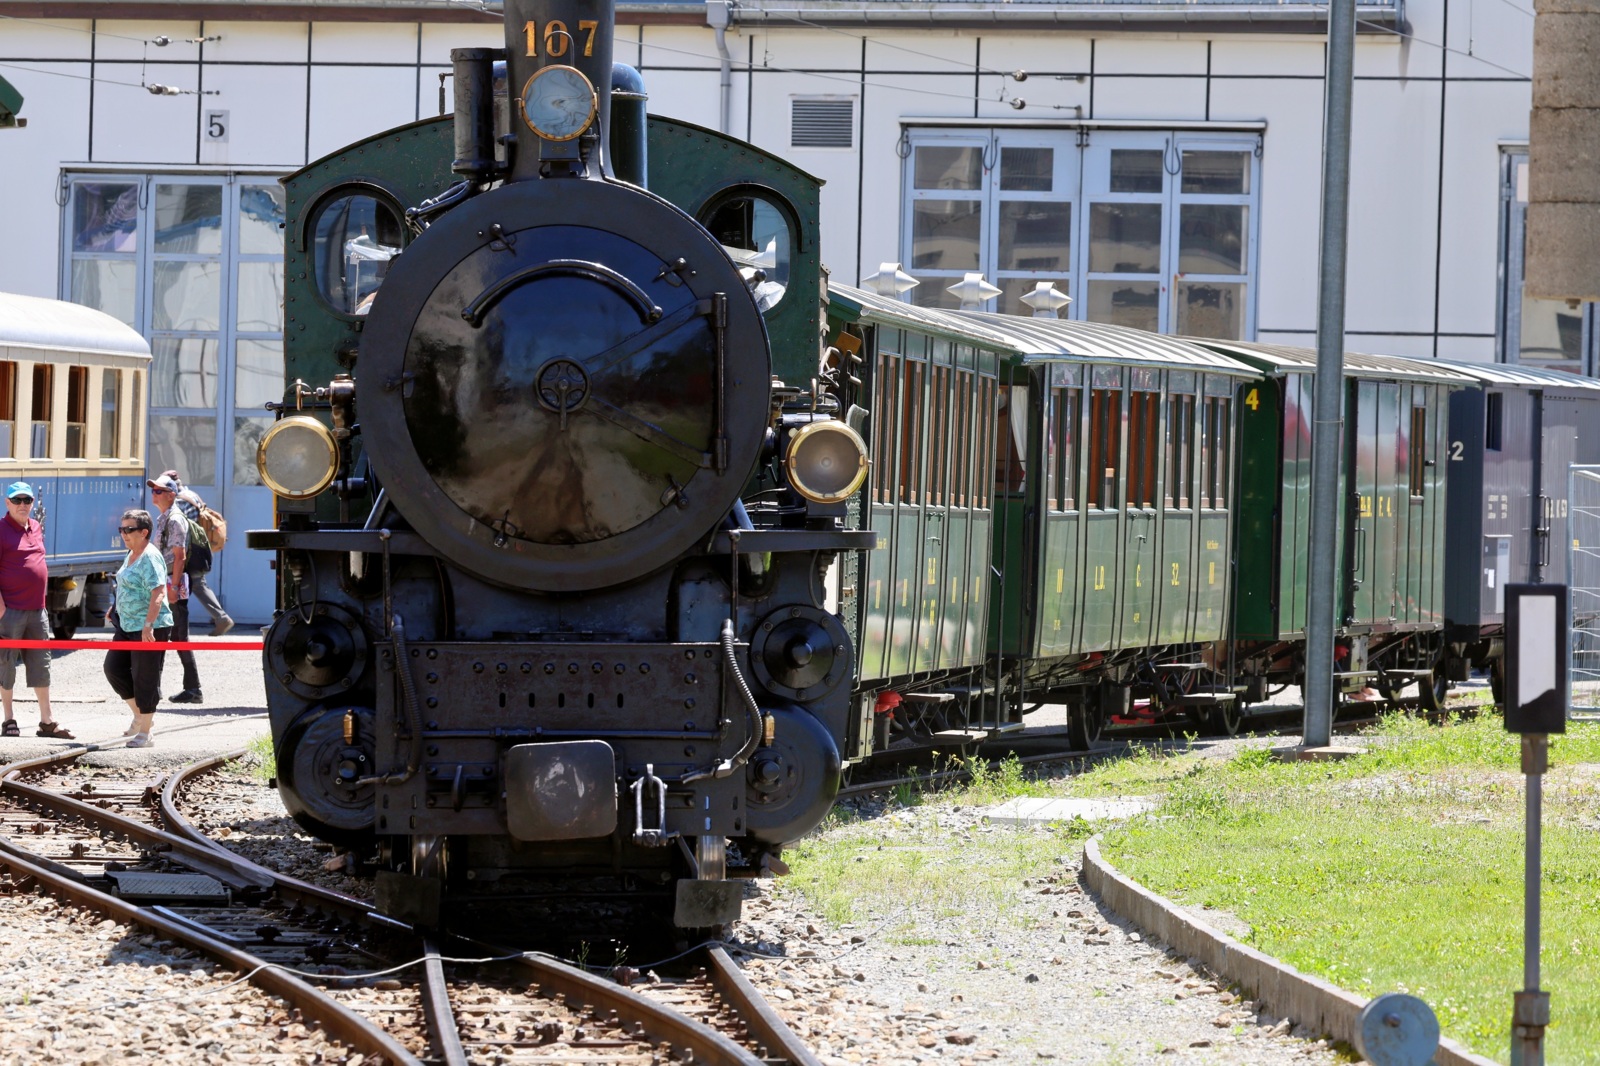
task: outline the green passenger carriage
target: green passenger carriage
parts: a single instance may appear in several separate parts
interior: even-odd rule
[[[1472,383],[1464,374],[1430,361],[1347,353],[1344,358],[1344,442],[1340,465],[1339,576],[1336,639],[1339,678],[1343,691],[1358,694],[1371,687],[1390,697],[1415,680],[1425,705],[1437,705],[1446,689],[1441,628],[1444,614],[1445,470],[1449,394]],[[1259,369],[1264,380],[1242,383],[1238,394],[1241,447],[1236,620],[1237,670],[1248,699],[1263,700],[1268,684],[1302,683],[1308,557],[1312,416],[1316,355],[1312,349],[1275,345],[1205,341],[1208,346]]]

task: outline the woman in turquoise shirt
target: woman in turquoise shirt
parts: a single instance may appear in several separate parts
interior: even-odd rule
[[[115,637],[117,641],[164,642],[170,639],[174,619],[166,600],[167,570],[161,554],[151,543],[153,520],[147,510],[124,511],[118,529],[129,554],[115,576],[115,604],[106,617],[118,631]],[[147,652],[117,649],[109,650],[103,670],[112,687],[129,705],[135,716],[126,734],[131,737],[127,746],[134,748],[154,746],[151,737],[154,711],[159,697],[164,652],[160,648]]]

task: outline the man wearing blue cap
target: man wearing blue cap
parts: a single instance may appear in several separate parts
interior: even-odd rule
[[[0,522],[0,640],[49,640],[51,636],[46,605],[48,574],[42,525],[31,517],[36,496],[28,483],[18,481],[5,488],[6,514]],[[13,691],[18,659],[26,663],[26,683],[36,691],[41,716],[36,736],[67,740],[74,739],[74,735],[53,722],[49,700],[50,654],[46,648],[18,650],[0,648],[0,702],[4,716],[0,736],[19,737],[19,730],[13,716]]]

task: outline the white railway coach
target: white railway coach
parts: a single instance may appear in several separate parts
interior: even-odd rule
[[[116,531],[121,513],[145,500],[146,419],[150,346],[137,332],[106,313],[72,303],[0,292],[0,484],[26,480],[36,492],[35,516],[44,524],[50,577],[49,608],[57,637],[68,638],[86,621],[97,625],[109,598],[109,576],[125,554]]]

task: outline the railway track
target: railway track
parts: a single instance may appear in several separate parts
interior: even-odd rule
[[[181,796],[194,780],[242,753],[210,758],[163,777],[130,782],[73,767],[88,748],[0,766],[0,865],[14,890],[38,887],[124,922],[138,924],[224,963],[297,1009],[301,1018],[347,1046],[396,1065],[417,1063],[638,1062],[688,1061],[743,1066],[779,1063],[816,1066],[816,1060],[717,946],[700,948],[693,973],[628,988],[548,957],[456,937],[437,940],[375,913],[369,902],[282,875],[234,854],[196,829],[181,812]]]

